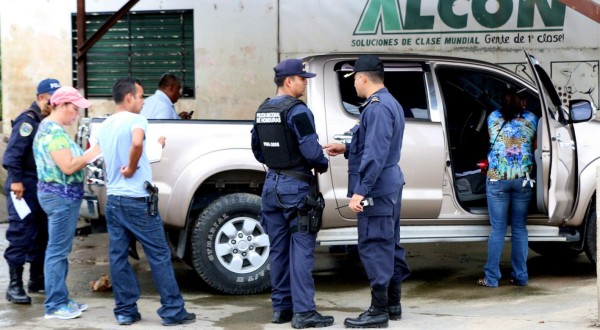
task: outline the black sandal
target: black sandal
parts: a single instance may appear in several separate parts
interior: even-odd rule
[[[481,278],[476,281],[476,284],[480,286],[489,287],[487,282],[485,278]]]

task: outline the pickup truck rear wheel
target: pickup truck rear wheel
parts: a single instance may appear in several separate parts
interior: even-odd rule
[[[251,294],[263,292],[270,287],[269,264],[269,238],[259,222],[259,214],[261,207],[261,200],[259,196],[246,193],[234,193],[217,199],[204,209],[199,216],[193,229],[191,245],[192,251],[192,265],[201,278],[211,287],[221,292],[229,294]]]

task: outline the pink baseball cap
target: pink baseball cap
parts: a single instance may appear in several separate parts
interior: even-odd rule
[[[80,108],[88,108],[93,104],[86,99],[79,93],[77,89],[69,86],[63,86],[54,92],[51,97],[50,102],[53,106],[67,103],[71,103]]]

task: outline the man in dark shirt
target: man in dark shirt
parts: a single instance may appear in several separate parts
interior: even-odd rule
[[[404,250],[399,241],[400,233],[400,213],[402,190],[404,178],[399,165],[405,121],[403,109],[384,85],[384,66],[378,57],[373,55],[363,55],[358,58],[353,69],[354,85],[359,97],[366,98],[366,102],[359,108],[360,114],[359,121],[351,130],[353,134],[351,144],[329,144],[324,147],[331,157],[343,153],[348,159],[348,197],[352,197],[348,206],[357,213],[358,223],[358,251],[370,281],[372,300],[370,308],[356,318],[347,318],[344,323],[347,327],[358,328],[387,327],[389,319],[396,320],[401,318],[400,289],[401,281],[411,273],[406,263]],[[372,200],[372,204],[362,206],[361,201]]]
[[[252,149],[257,160],[269,167],[262,192],[261,222],[270,238],[270,271],[272,290],[273,323],[285,323],[291,321],[294,328],[323,327],[332,325],[334,320],[332,316],[324,316],[317,312],[314,300],[314,281],[312,275],[314,264],[314,251],[316,243],[316,233],[299,227],[299,211],[305,208],[305,197],[310,194],[316,179],[312,173],[313,168],[320,173],[327,171],[328,161],[324,155],[316,133],[313,114],[303,102],[297,99],[306,92],[307,79],[317,75],[305,71],[304,65],[300,59],[288,59],[275,66],[275,83],[277,87],[277,96],[266,100],[257,111],[252,134]]]
[[[30,262],[30,278],[27,289],[30,293],[44,291],[44,263],[45,251],[48,239],[47,226],[47,216],[41,208],[37,198],[37,173],[32,148],[33,140],[39,124],[43,118],[49,114],[48,102],[52,94],[61,87],[58,80],[49,78],[40,82],[37,88],[37,96],[35,101],[12,122],[12,129],[8,144],[3,157],[3,165],[8,174],[4,189],[7,197],[7,206],[9,226],[5,235],[10,244],[3,255],[8,264],[10,273],[10,281],[6,296],[6,300],[19,304],[31,304],[31,299],[24,291],[22,279],[23,269],[25,262]],[[21,218],[14,205],[14,200],[24,200],[32,212]]]

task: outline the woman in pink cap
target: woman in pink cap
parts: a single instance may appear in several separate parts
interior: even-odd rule
[[[66,278],[68,271],[68,263],[67,256],[71,250],[83,194],[83,185],[84,175],[82,169],[90,161],[99,154],[98,146],[84,154],[80,147],[71,139],[65,129],[77,121],[80,109],[90,107],[91,103],[86,99],[74,88],[65,86],[58,89],[52,96],[50,100],[51,113],[40,124],[33,143],[33,151],[37,168],[38,184],[38,199],[42,208],[48,215],[48,244],[45,256],[45,318],[70,319],[80,316],[82,311],[87,309],[87,305],[77,303],[69,298],[69,294],[66,284]]]

